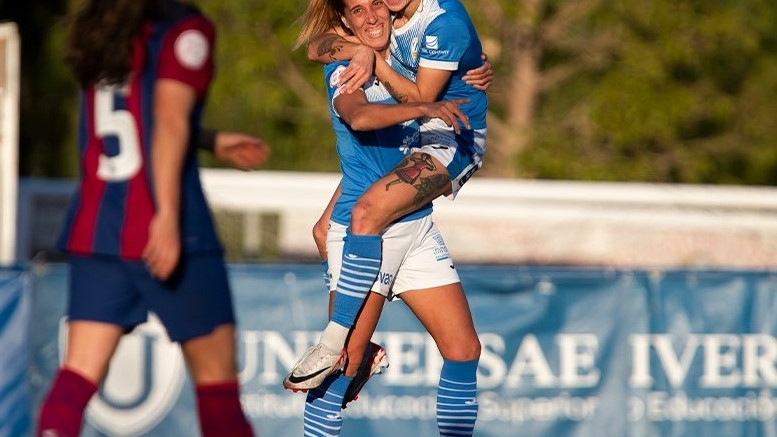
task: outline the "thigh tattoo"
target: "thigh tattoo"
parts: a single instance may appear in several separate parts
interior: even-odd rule
[[[402,160],[393,171],[397,178],[386,184],[386,192],[393,185],[403,183],[411,184],[416,188],[417,193],[413,200],[414,205],[421,205],[433,200],[429,198],[436,193],[449,182],[449,176],[441,174],[433,174],[424,178],[421,175],[424,170],[435,171],[437,168],[430,154],[424,153],[410,155]]]

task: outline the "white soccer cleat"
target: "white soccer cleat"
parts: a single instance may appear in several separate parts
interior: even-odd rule
[[[289,374],[285,377],[283,382],[284,388],[295,391],[306,391],[320,386],[327,376],[339,370],[342,370],[345,364],[347,356],[346,350],[336,351],[320,343],[308,349],[294,366]]]

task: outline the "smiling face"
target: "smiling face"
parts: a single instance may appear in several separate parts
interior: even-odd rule
[[[378,51],[383,51],[387,49],[389,44],[391,28],[390,13],[383,0],[344,0],[345,9],[342,18],[343,24],[364,44]]]
[[[420,2],[420,0],[383,0],[386,4],[390,11],[394,13],[401,12],[411,4],[416,4],[414,10],[417,9],[417,6]]]

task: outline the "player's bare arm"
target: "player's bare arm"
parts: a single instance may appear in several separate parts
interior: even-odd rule
[[[246,171],[256,168],[264,164],[271,154],[271,149],[262,139],[251,135],[239,132],[218,131],[215,135],[213,154],[220,160],[229,164],[238,169]]]
[[[433,102],[438,100],[452,75],[452,71],[434,69],[421,67],[418,71],[415,83],[406,78],[392,68],[387,61],[377,58],[375,64],[375,74],[384,84],[395,99],[400,102]]]
[[[494,73],[492,64],[488,61],[488,57],[486,53],[482,53],[481,58],[483,61],[483,66],[469,70],[462,78],[466,83],[481,91],[487,91],[493,81]]]
[[[336,97],[334,104],[338,113],[351,128],[357,131],[366,131],[387,128],[407,121],[425,117],[442,119],[447,125],[452,127],[456,133],[460,133],[460,126],[470,127],[468,118],[461,110],[459,106],[468,102],[468,99],[458,99],[427,103],[386,104],[368,102],[363,91],[351,94],[341,94]]]
[[[350,59],[350,57],[345,57],[341,59],[338,56],[344,49],[346,45],[350,46],[351,44],[343,38],[335,34],[323,34],[319,40],[314,40],[309,47],[308,56],[310,60],[328,63],[334,62],[339,60]]]
[[[320,256],[322,260],[326,260],[328,255],[326,247],[326,239],[333,210],[336,202],[339,198],[341,194],[341,183],[338,183],[337,187],[321,216],[315,224],[312,231],[314,240]]]
[[[189,116],[195,103],[196,94],[194,89],[188,85],[174,80],[162,79],[157,82],[154,94],[154,127],[152,139],[152,147],[154,186],[154,192],[156,203],[156,210],[150,224],[148,241],[142,255],[147,267],[151,274],[161,280],[167,279],[174,271],[179,261],[181,249],[179,225],[180,220],[181,176],[186,149],[188,142]]]
[[[373,75],[376,55],[372,49],[362,44],[354,37],[339,33],[334,28],[332,31],[315,37],[308,46],[308,56],[310,60],[326,64],[334,62],[350,60],[349,66],[340,74],[340,85],[348,84],[345,90],[348,94],[363,86]]]

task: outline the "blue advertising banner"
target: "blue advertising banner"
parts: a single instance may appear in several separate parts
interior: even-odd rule
[[[599,435],[631,437],[730,436],[777,437],[777,272],[702,270],[643,271],[589,268],[460,265],[459,269],[483,347],[479,368],[479,412],[476,437],[577,437]],[[301,353],[316,341],[326,321],[327,298],[318,265],[284,264],[276,265],[230,265],[239,325],[239,360],[243,404],[259,435],[276,437],[301,436],[304,395],[283,390],[280,381]],[[83,437],[198,435],[192,391],[178,348],[169,342],[159,323],[152,317],[122,341],[103,389],[89,406]],[[435,397],[441,359],[431,338],[400,300],[387,305],[374,339],[386,348],[391,367],[374,378],[344,413],[343,437],[436,436]],[[33,274],[30,381],[32,417],[57,366],[65,336],[63,315],[68,271],[64,265],[51,265]]]
[[[26,378],[28,363],[28,341],[27,337],[30,311],[29,293],[25,293],[27,276],[22,269],[10,268],[0,269],[0,437],[19,437],[27,434],[30,420],[29,407],[29,394]]]

